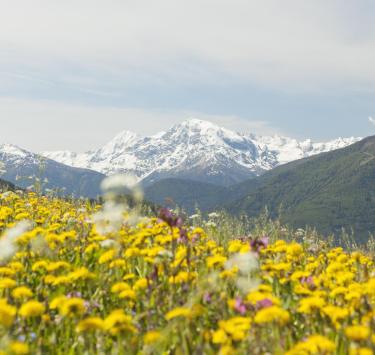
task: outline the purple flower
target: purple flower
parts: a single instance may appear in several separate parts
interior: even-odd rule
[[[302,277],[300,280],[301,284],[302,284],[306,285],[309,289],[315,289],[316,287],[316,285],[315,284],[312,276],[307,276],[309,277]]]
[[[269,237],[267,236],[262,236],[264,237],[252,239],[250,243],[251,248],[254,252],[258,252],[262,249],[267,247],[269,244]]]
[[[235,311],[236,311],[242,315],[244,315],[245,314],[247,310],[246,305],[245,305],[240,297],[237,297],[235,303],[234,307]]]
[[[167,208],[161,208],[159,212],[159,218],[165,222],[171,227],[181,227],[183,223],[183,222],[182,218],[176,215],[171,211]]]
[[[186,229],[182,228],[180,228],[179,231],[180,236],[178,240],[179,242],[183,243],[187,243],[188,241],[188,233]]]
[[[212,299],[212,298],[211,294],[207,292],[207,294],[206,292],[203,296],[203,301],[206,303],[211,303]]]
[[[262,300],[257,302],[257,307],[261,309],[265,308],[270,307],[274,304],[273,303],[270,299],[266,298]]]

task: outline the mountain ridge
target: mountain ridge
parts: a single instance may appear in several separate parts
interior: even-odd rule
[[[280,166],[258,178],[259,184],[254,189],[254,181],[248,181],[241,185],[242,191],[246,191],[246,183],[248,187],[248,193],[240,199],[230,203],[225,207],[231,212],[236,214],[240,211],[252,216],[258,215],[267,205],[271,218],[280,217],[283,223],[290,224],[295,227],[316,226],[319,232],[339,235],[344,227],[349,232],[352,227],[358,239],[365,240],[369,233],[375,233],[375,224],[373,216],[375,212],[375,136],[371,136],[347,147],[296,161]],[[278,211],[281,205],[281,217]]]
[[[22,188],[27,188],[34,183],[33,179],[39,178],[43,182],[45,189],[60,191],[64,190],[64,195],[71,195],[94,198],[101,194],[100,185],[105,176],[98,172],[87,169],[72,167],[31,152],[9,143],[0,144],[0,160],[2,173],[1,178],[6,180]]]
[[[341,138],[324,143],[317,143],[307,140],[300,142],[291,138],[279,136],[268,137],[249,134],[238,133],[214,124],[210,122],[197,119],[190,119],[173,126],[168,130],[149,137],[141,137],[134,133],[127,131],[120,132],[116,137],[101,148],[84,153],[76,153],[67,151],[45,152],[40,153],[49,158],[71,166],[91,169],[109,175],[116,173],[129,173],[134,175],[146,185],[165,178],[178,178],[195,180],[225,186],[229,186],[259,175],[289,161],[294,160],[339,148],[355,143],[361,138]]]

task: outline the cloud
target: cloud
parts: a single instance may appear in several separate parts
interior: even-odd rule
[[[144,136],[152,135],[169,128],[173,125],[193,117],[213,122],[217,124],[236,131],[264,134],[282,133],[276,128],[271,126],[266,122],[259,120],[227,115],[211,115],[199,112],[183,110],[167,110],[124,107],[86,106],[77,104],[65,103],[47,100],[36,100],[5,98],[0,98],[0,143],[9,142],[34,151],[53,150],[63,150],[84,151],[97,148],[101,146],[111,139],[122,130],[130,130]]]
[[[374,118],[370,116],[369,118],[369,122],[373,124],[374,126],[375,124],[375,118]]]
[[[234,0],[169,0],[147,1],[113,0],[109,2],[98,0],[59,0],[22,2],[15,0],[3,0],[0,16],[0,65],[3,72],[24,75],[32,75],[47,81],[53,77],[54,81],[72,85],[84,85],[86,89],[96,89],[112,77],[119,83],[130,83],[134,85],[145,83],[177,83],[186,85],[208,81],[220,84],[229,80],[239,80],[270,88],[289,90],[317,90],[323,87],[349,86],[361,90],[369,90],[375,83],[373,64],[375,60],[375,25],[372,17],[375,7],[373,1],[363,0],[342,2],[338,0],[317,0],[312,2],[295,0],[280,1],[276,0]]]

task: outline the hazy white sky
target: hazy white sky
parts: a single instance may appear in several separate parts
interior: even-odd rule
[[[88,149],[106,141],[119,130],[127,129],[146,134],[154,133],[191,116],[208,119],[238,130],[252,130],[258,133],[280,132],[294,136],[326,139],[340,135],[366,136],[375,133],[368,116],[375,116],[375,2],[371,0],[319,0],[311,1],[289,0],[157,0],[89,0],[1,0],[0,29],[0,141],[10,141],[34,150],[49,149]]]

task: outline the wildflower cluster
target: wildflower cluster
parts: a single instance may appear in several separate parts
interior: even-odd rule
[[[6,242],[12,245],[2,258],[0,249],[0,347],[5,354],[50,353],[82,353],[157,354],[162,353],[249,354],[281,353],[294,354],[373,354],[375,340],[375,271],[373,258],[359,251],[347,252],[340,248],[330,248],[323,243],[318,250],[305,243],[301,244],[279,240],[272,243],[265,237],[224,241],[209,237],[202,228],[184,226],[183,221],[170,211],[162,210],[158,217],[130,219],[128,210],[116,211],[116,228],[103,228],[111,223],[110,211],[104,212],[101,206],[86,202],[43,197],[32,193],[25,194],[5,193],[0,196],[0,243],[22,221],[29,222]]]

